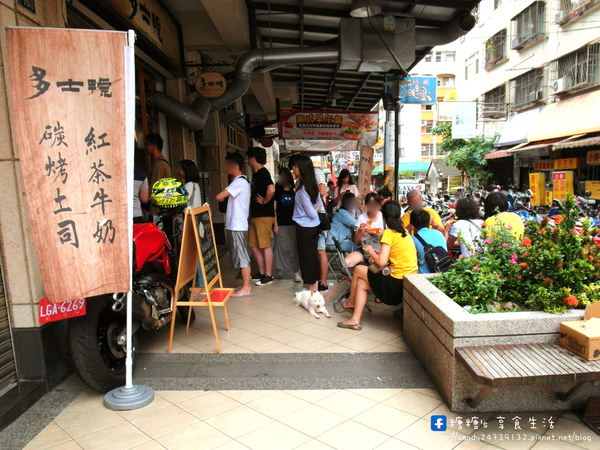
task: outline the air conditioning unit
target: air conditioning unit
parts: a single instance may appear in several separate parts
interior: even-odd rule
[[[569,14],[563,11],[559,11],[555,16],[555,23],[560,24],[567,20],[568,15]]]
[[[535,92],[534,98],[536,101],[543,100],[544,96],[544,94],[542,90],[540,90]]]
[[[564,91],[570,87],[569,79],[566,77],[561,77],[563,78],[559,78],[552,83],[550,87],[551,93],[552,94],[556,94]]]

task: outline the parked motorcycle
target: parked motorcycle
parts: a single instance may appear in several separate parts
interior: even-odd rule
[[[133,225],[133,240],[134,246],[132,288],[133,338],[132,346],[134,362],[138,336],[142,330],[158,331],[170,322],[173,310],[174,288],[176,282],[180,234],[177,224],[182,211],[187,206],[188,194],[180,182],[174,179],[163,179],[156,182],[151,192],[154,204],[160,208],[158,224],[148,223]],[[93,389],[103,393],[125,383],[126,315],[126,293],[115,293],[87,299],[87,315],[70,320],[70,349],[75,369],[84,382]],[[187,322],[188,308],[181,307],[177,315],[183,323]],[[192,309],[190,322],[196,318]]]

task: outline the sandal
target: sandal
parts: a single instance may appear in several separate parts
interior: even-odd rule
[[[338,322],[337,325],[337,327],[345,329],[350,329],[356,331],[360,331],[363,329],[362,328],[361,324],[347,324],[343,322]]]

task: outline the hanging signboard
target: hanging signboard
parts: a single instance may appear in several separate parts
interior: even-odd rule
[[[408,77],[401,81],[400,90],[400,103],[434,104],[437,100],[437,77]]]
[[[554,170],[554,160],[544,160],[540,161],[537,161],[533,163],[534,170],[543,171],[550,171]]]
[[[584,189],[586,192],[590,192],[590,194],[589,198],[592,199],[596,200],[600,200],[600,181],[585,181],[584,185]]]
[[[217,72],[206,72],[198,75],[195,82],[195,88],[199,94],[206,98],[216,98],[221,96],[226,90],[227,84],[224,76]]]
[[[576,169],[582,167],[583,161],[576,157],[572,158],[563,158],[554,160],[554,165],[553,170],[561,170]]]
[[[10,113],[14,141],[18,150],[24,190],[29,212],[32,233],[47,298],[51,303],[115,292],[129,291],[131,274],[129,248],[128,176],[126,146],[126,124],[131,110],[126,115],[126,55],[129,35],[125,32],[39,28],[7,28],[7,39]]]
[[[359,141],[331,140],[293,139],[285,139],[285,147],[288,152],[322,152],[326,151],[328,152],[339,151],[343,152],[354,151],[358,148]]]
[[[361,141],[362,145],[373,146],[377,143],[378,127],[378,112],[351,112],[308,110],[280,110],[280,136],[285,139],[304,139]]]
[[[477,106],[476,102],[456,102],[454,105],[452,129],[452,139],[467,139],[474,138],[477,133],[476,129],[477,123]]]

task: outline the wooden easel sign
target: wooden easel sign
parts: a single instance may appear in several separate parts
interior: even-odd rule
[[[227,304],[233,292],[233,288],[224,288],[223,285],[210,208],[208,204],[194,209],[189,208],[185,211],[178,272],[175,288],[173,308],[167,353],[171,353],[173,340],[175,322],[178,306],[188,306],[189,310],[186,331],[189,329],[192,306],[208,306],[217,347],[217,352],[221,354],[221,346],[213,307],[222,307],[224,311],[226,330],[230,329]],[[190,297],[188,301],[179,301],[181,291],[192,282],[192,286],[196,285],[197,273],[201,273],[204,281],[204,287],[198,288],[194,287],[190,288]]]

